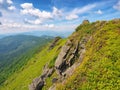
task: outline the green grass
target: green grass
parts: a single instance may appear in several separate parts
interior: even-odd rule
[[[11,76],[11,75],[17,71],[26,64],[29,60],[29,59],[33,57],[35,53],[39,50],[45,45],[49,43],[52,39],[52,37],[44,38],[46,37],[37,37],[33,36],[21,35],[17,35],[15,36],[9,36],[2,39],[0,39],[0,85],[2,85],[7,78]]]
[[[120,20],[119,22],[109,21],[109,23],[106,23],[102,28],[98,29],[100,24],[98,21],[99,24],[96,29],[91,35],[92,35],[92,39],[87,43],[86,47],[87,47],[86,51],[85,56],[82,63],[81,64],[75,71],[73,75],[69,78],[68,78],[64,84],[58,84],[57,86],[57,90],[120,90]],[[82,32],[81,29],[83,29],[79,27],[77,31],[77,33],[81,33]],[[83,27],[87,29],[83,31],[85,31],[88,29],[85,27]],[[85,33],[89,34],[88,32]],[[83,37],[85,35],[84,33]]]
[[[7,79],[3,86],[0,87],[0,90],[28,90],[28,86],[32,81],[33,79],[41,75],[42,69],[44,65],[54,59],[58,54],[60,50],[59,48],[67,41],[65,40],[60,40],[57,44],[52,50],[48,50],[49,46],[48,47],[44,47],[44,49],[40,52],[39,52],[32,58],[31,58],[27,64],[21,68],[22,69],[16,72],[10,77]]]

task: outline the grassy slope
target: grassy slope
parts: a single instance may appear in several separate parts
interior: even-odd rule
[[[36,51],[46,44],[52,40],[52,37],[37,37],[33,36],[21,35],[17,35],[15,36],[9,36],[2,39],[0,39],[0,43],[1,41],[0,46],[0,85],[2,85],[6,79],[12,75],[13,73],[17,71],[28,62],[28,61],[36,52]]]
[[[60,50],[59,49],[65,42],[67,40],[60,40],[56,46],[51,50],[49,52],[48,48],[50,47],[45,47],[42,51],[37,53],[33,58],[31,58],[27,64],[17,72],[16,72],[10,77],[8,79],[4,84],[4,85],[0,87],[0,90],[28,90],[28,86],[32,81],[32,80],[40,75],[42,71],[43,66],[47,63],[48,63],[55,58],[58,54]]]
[[[78,37],[80,37],[91,34],[92,35],[92,39],[88,42],[86,46],[87,48],[85,56],[82,63],[81,64],[76,70],[74,74],[69,78],[68,78],[64,84],[58,84],[57,89],[58,90],[120,90],[120,21],[109,21],[109,23],[106,23],[106,24],[103,22],[101,23],[97,22],[86,26],[79,26],[77,29],[77,33],[76,32],[70,37],[73,37],[73,35],[78,34],[81,35]],[[103,23],[105,25],[102,27],[101,28],[102,23]]]

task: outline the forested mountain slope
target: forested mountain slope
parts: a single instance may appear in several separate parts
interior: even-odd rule
[[[4,38],[0,39],[0,83],[1,85],[3,81],[4,82],[6,78],[16,71],[18,70],[23,66],[24,66],[30,57],[32,57],[32,56],[37,50],[38,49],[42,48],[45,45],[53,39],[53,37],[43,36],[39,37],[24,35],[17,35],[15,36],[8,36]]]
[[[50,67],[53,66],[54,63],[53,63],[57,56],[60,50],[60,49],[65,42],[67,40],[63,40],[59,38],[57,39],[52,43],[54,44],[47,44],[43,46],[45,47],[42,47],[42,51],[41,52],[41,48],[37,48],[37,53],[35,53],[32,57],[27,60],[28,62],[26,64],[22,65],[22,67],[18,70],[16,71],[10,76],[8,78],[3,84],[2,86],[1,84],[0,90],[28,90],[28,86],[32,81],[34,78],[39,76],[42,72],[43,67],[45,64],[50,62],[50,66],[49,64]]]

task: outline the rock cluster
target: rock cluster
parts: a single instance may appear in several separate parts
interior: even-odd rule
[[[54,47],[61,38],[62,37],[55,37],[54,41],[52,42],[49,48],[49,50],[53,49]]]
[[[85,51],[85,46],[90,37],[84,37],[79,41],[81,42],[77,41],[76,40],[76,45],[75,42],[73,46],[73,41],[72,43],[69,39],[67,42],[62,48],[60,54],[59,53],[57,60],[56,58],[55,66],[57,74],[59,74],[60,76],[64,75],[62,76],[68,76],[68,73],[69,75],[71,71],[72,73],[73,68],[74,67],[72,67],[77,57],[79,60],[81,64],[81,60],[83,59],[83,55]]]
[[[42,90],[42,89],[45,84],[45,80],[46,78],[51,76],[53,74],[54,70],[54,68],[49,69],[48,66],[48,64],[46,64],[43,69],[42,75],[39,77],[35,78],[31,84],[29,86],[29,90]]]
[[[29,87],[29,90],[41,90],[41,89],[45,84],[45,80],[46,78],[51,76],[54,73],[52,72],[56,72],[58,75],[57,77],[53,77],[51,82],[54,84],[48,89],[51,90],[55,90],[56,85],[54,85],[58,82],[64,82],[65,79],[74,73],[75,68],[79,66],[81,63],[83,59],[85,51],[86,51],[86,43],[92,38],[89,35],[84,37],[83,37],[79,40],[80,39],[76,40],[72,37],[72,38],[67,40],[66,44],[62,47],[60,52],[55,62],[55,64],[53,68],[49,69],[48,66],[49,65],[45,65],[41,76],[40,77],[35,79]],[[60,38],[58,37],[56,37],[52,44],[51,44],[49,49],[52,49],[56,44],[56,42],[58,42]],[[83,23],[84,24],[88,24],[89,22],[88,20],[84,20]],[[76,35],[75,37],[77,37]]]

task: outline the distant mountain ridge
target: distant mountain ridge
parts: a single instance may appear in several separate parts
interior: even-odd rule
[[[46,36],[57,37],[58,36],[63,37],[67,37],[74,31],[52,31],[48,30],[50,31],[35,31],[27,32],[19,33],[13,34],[15,33],[7,34],[0,34],[0,39],[5,37],[10,36],[23,35],[28,35],[40,37],[42,36]]]
[[[6,76],[8,75],[5,76],[6,72],[8,74],[16,70],[16,69],[17,68],[20,68],[22,65],[22,63],[26,63],[27,59],[31,57],[38,49],[39,48],[41,48],[53,39],[53,37],[47,36],[43,36],[39,37],[28,35],[16,35],[12,36],[8,36],[1,39],[0,40],[0,76],[3,80],[4,79],[3,76],[7,77]],[[2,82],[0,79],[0,83]],[[17,64],[18,62],[18,66]],[[15,69],[14,67],[16,67]],[[4,74],[3,72],[4,70]]]

